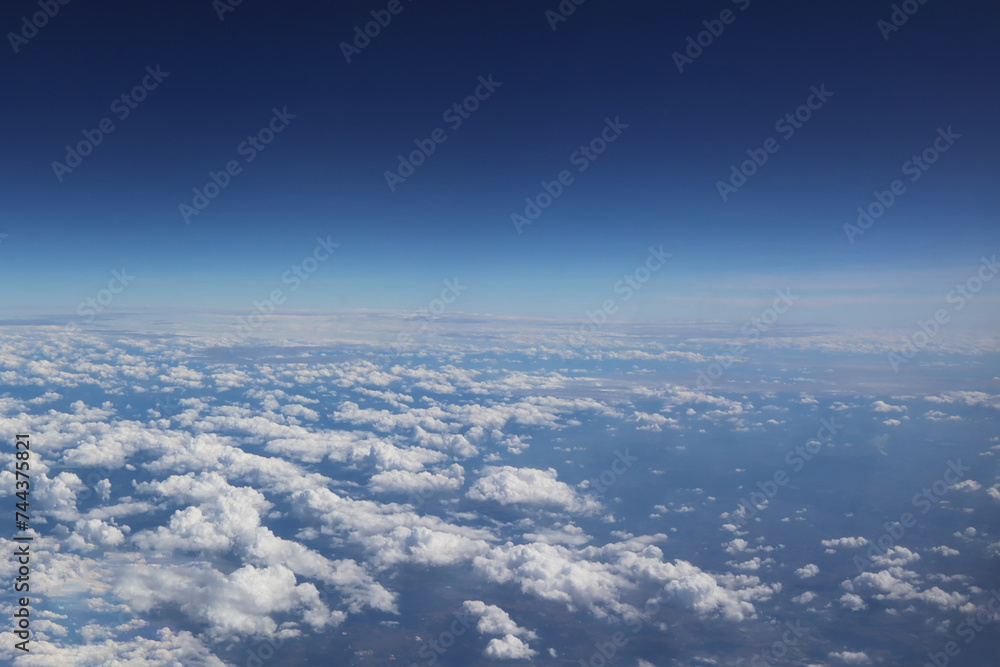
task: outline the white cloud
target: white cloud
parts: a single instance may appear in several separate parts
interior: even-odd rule
[[[845,538],[827,539],[821,540],[821,544],[825,547],[832,549],[843,548],[858,548],[868,545],[868,540],[863,537],[843,537]]]
[[[489,658],[497,660],[510,660],[529,659],[535,656],[537,652],[529,647],[526,643],[512,634],[508,634],[501,638],[495,638],[491,640],[484,651],[484,655]]]
[[[872,562],[877,565],[885,567],[897,566],[901,566],[909,564],[920,559],[918,554],[903,546],[897,546],[889,548],[885,553],[872,556]]]
[[[481,601],[464,601],[462,609],[467,616],[477,619],[477,631],[482,634],[501,635],[512,635],[534,640],[537,636],[534,632],[518,626],[503,609],[494,605],[488,605]]]
[[[819,573],[820,569],[817,565],[810,563],[796,570],[794,574],[801,579],[805,579],[813,577]]]
[[[846,664],[853,665],[861,665],[870,664],[871,660],[867,654],[863,652],[856,652],[844,651],[842,652],[830,652],[828,655],[831,659],[838,660]]]
[[[876,573],[865,572],[854,578],[843,583],[843,587],[852,593],[868,595],[877,600],[887,600],[920,601],[937,606],[942,609],[957,609],[968,602],[968,597],[958,593],[948,593],[936,586],[922,592],[914,583],[917,579],[915,574],[896,566]]]
[[[504,505],[517,504],[556,508],[575,513],[592,513],[602,508],[601,503],[591,497],[579,494],[568,485],[557,480],[557,472],[553,469],[543,470],[505,466],[498,467],[488,466],[482,470],[482,475],[470,488],[466,495],[470,499],[484,501],[494,501]]]
[[[862,598],[858,595],[850,593],[845,593],[840,599],[841,604],[848,609],[852,611],[859,611],[867,609],[867,605]]]
[[[319,592],[311,583],[298,584],[292,571],[281,565],[259,569],[247,564],[228,575],[203,565],[191,567],[146,564],[126,566],[114,592],[138,612],[148,612],[156,608],[169,607],[179,611],[195,621],[206,624],[210,635],[221,638],[237,635],[273,636],[279,630],[273,614],[295,612],[315,630],[338,625],[345,617],[344,612],[332,612],[320,601]]]
[[[226,663],[215,657],[203,641],[186,631],[174,633],[168,627],[158,630],[155,639],[138,636],[124,640],[104,639],[99,643],[61,646],[49,641],[33,638],[30,656],[13,648],[18,639],[10,632],[0,632],[0,658],[13,662],[16,652],[17,664],[26,667],[77,667],[81,665],[120,665],[130,667],[161,667],[166,664],[199,667],[225,667]]]
[[[946,557],[951,557],[960,555],[960,552],[957,550],[943,545],[941,546],[933,547],[928,550],[933,552]]]
[[[424,471],[418,473],[405,470],[392,470],[375,474],[370,478],[369,487],[375,493],[402,493],[413,494],[417,493],[425,495],[459,490],[464,484],[464,470],[460,465],[454,464],[444,473],[437,474]]]

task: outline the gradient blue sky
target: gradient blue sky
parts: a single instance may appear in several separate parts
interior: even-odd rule
[[[0,306],[68,311],[103,287],[115,268],[137,275],[114,307],[214,307],[240,310],[281,284],[282,273],[312,251],[317,236],[329,236],[342,247],[289,302],[289,308],[424,308],[450,277],[469,285],[455,311],[574,318],[613,295],[613,283],[644,260],[648,246],[662,244],[674,258],[619,315],[622,320],[746,319],[775,289],[793,285],[812,301],[789,320],[904,325],[929,312],[997,246],[997,24],[1000,6],[983,2],[927,2],[885,41],[875,22],[891,16],[891,3],[752,2],[744,12],[732,2],[586,2],[553,32],[544,14],[559,3],[451,3],[403,0],[403,11],[348,65],[338,47],[385,2],[244,2],[220,21],[209,1],[187,3],[69,3],[17,52],[3,46],[7,132],[1,159]],[[515,232],[509,216],[568,164],[571,152],[597,135],[606,117],[617,117],[630,127],[522,236]],[[950,125],[962,138],[863,236],[848,244],[842,226],[901,174],[901,165]],[[189,226],[177,206],[236,154],[236,145],[265,125],[275,106],[298,116]],[[158,63],[170,76],[61,183],[50,165],[110,112],[108,105]],[[727,203],[719,198],[715,183],[772,135],[782,147]],[[390,193],[382,174],[439,126],[450,136],[404,185]],[[670,56],[728,7],[737,19],[680,74]],[[447,129],[441,112],[474,91],[477,77],[491,75],[503,85],[457,130]],[[835,95],[789,140],[781,139],[773,125],[822,84]],[[19,0],[0,9],[0,28],[14,32],[37,5]],[[997,283],[963,324],[994,324]]]

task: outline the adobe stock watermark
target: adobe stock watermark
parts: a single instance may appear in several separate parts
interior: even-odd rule
[[[784,291],[776,290],[777,296],[769,307],[765,308],[758,316],[752,317],[741,326],[740,332],[743,337],[751,341],[757,340],[761,334],[767,332],[778,320],[780,315],[786,313],[799,298],[791,294],[790,288],[786,287]],[[730,345],[731,357],[718,357],[708,366],[707,370],[699,370],[697,374],[696,387],[701,390],[711,388],[735,362],[735,357],[743,354],[748,346],[741,340]]]
[[[72,0],[39,0],[36,5],[41,9],[30,16],[26,15],[22,17],[19,32],[8,32],[7,37],[15,54],[19,53],[21,47],[26,44],[37,35],[39,30],[47,25],[50,19],[54,18],[59,13],[61,6],[67,5]]]
[[[196,187],[192,189],[193,195],[190,205],[183,202],[177,207],[185,224],[190,224],[191,217],[200,215],[220,193],[231,184],[233,178],[242,172],[244,164],[249,164],[284,130],[297,115],[288,112],[285,106],[279,111],[275,106],[272,110],[272,116],[266,125],[237,145],[235,152],[243,158],[243,165],[235,159],[228,160],[219,172],[208,171],[208,181],[200,188]]]
[[[233,12],[236,8],[242,4],[244,0],[213,0],[212,7],[215,11],[221,23],[225,21],[226,14]]]
[[[111,271],[111,277],[104,288],[100,289],[95,295],[88,297],[79,303],[76,309],[76,313],[82,320],[86,324],[92,323],[100,313],[104,312],[113,302],[117,296],[122,293],[135,278],[127,273],[124,267],[120,271],[116,270]],[[79,321],[70,321],[64,326],[63,334],[71,334],[79,331]]]
[[[790,482],[792,473],[798,473],[827,445],[831,442],[836,434],[844,426],[836,424],[835,419],[832,415],[829,419],[824,418],[820,419],[820,425],[814,437],[799,445],[786,453],[784,460],[791,470],[791,474],[783,468],[778,469],[768,478],[757,481],[756,485],[759,490],[749,494],[749,499],[742,497],[736,509],[723,517],[738,527],[758,514],[778,493],[781,488]]]
[[[700,32],[694,37],[688,36],[686,41],[687,45],[683,54],[676,51],[671,55],[679,73],[683,73],[685,66],[691,64],[709,47],[714,43],[715,39],[722,35],[726,25],[730,25],[735,22],[737,14],[728,8],[721,11],[718,19],[704,20],[701,24],[707,29]],[[730,0],[733,4],[737,5],[740,11],[745,11],[751,5],[751,0]]]
[[[522,234],[524,226],[533,224],[552,203],[562,195],[566,187],[574,183],[575,178],[570,170],[561,170],[551,182],[541,181],[542,190],[533,197],[526,197],[523,214],[515,212],[511,216],[511,220],[518,235]],[[586,171],[595,160],[607,149],[608,145],[617,140],[629,125],[621,122],[617,115],[613,120],[605,117],[605,125],[599,135],[586,144],[582,145],[568,157],[570,164],[576,167],[578,174]]]
[[[555,11],[550,9],[545,11],[544,16],[553,32],[556,31],[559,24],[564,22],[576,11],[577,7],[585,3],[587,0],[561,0],[558,5]]]
[[[442,281],[444,286],[437,298],[431,300],[426,307],[417,311],[417,315],[422,321],[418,328],[416,333],[423,333],[428,329],[433,321],[448,309],[469,286],[460,283],[459,277],[449,280]],[[397,335],[395,340],[390,347],[391,351],[390,356],[394,358],[401,354],[405,346],[412,343],[414,339],[408,332],[400,331]]]
[[[100,120],[92,130],[82,129],[83,139],[73,145],[65,145],[66,154],[63,162],[53,161],[51,165],[56,178],[61,183],[65,175],[71,173],[82,164],[84,158],[93,153],[94,149],[102,143],[105,137],[117,129],[111,117],[105,117]],[[155,89],[169,76],[169,72],[162,72],[158,63],[155,68],[149,66],[145,67],[146,75],[129,91],[121,94],[110,103],[110,110],[120,121],[124,121],[147,97]]]
[[[454,619],[447,629],[439,633],[437,637],[425,642],[418,651],[418,656],[424,660],[423,664],[432,665],[454,645],[458,638],[465,634],[468,630],[474,626],[478,620],[477,615],[466,611],[463,606],[463,610],[453,614]],[[419,667],[419,663],[411,663],[408,667]]]
[[[894,372],[898,373],[901,366],[914,358],[918,352],[928,348],[930,342],[939,334],[941,327],[951,321],[951,315],[945,308],[939,308],[926,321],[918,320],[917,329],[906,339],[900,347],[887,353],[887,359]],[[1000,270],[994,254],[991,258],[981,257],[981,264],[976,271],[963,282],[958,284],[945,295],[945,302],[952,305],[952,310],[956,313],[962,310]]]
[[[110,471],[104,474],[91,470],[87,475],[83,485],[76,493],[76,498],[78,503],[88,500],[95,494],[106,502],[110,499],[112,486],[109,477]],[[73,472],[73,469],[67,469],[67,472]]]
[[[281,277],[281,283],[288,286],[288,293],[294,293],[331,257],[336,249],[340,247],[340,243],[333,243],[329,234],[326,238],[316,237],[316,244],[311,253],[285,271]],[[237,340],[241,342],[247,339],[269,319],[273,317],[278,307],[286,302],[288,295],[282,288],[275,288],[262,300],[253,300],[253,308],[249,314],[238,318],[237,324],[233,324]],[[222,345],[230,348],[237,342],[227,337],[223,340]]]
[[[892,10],[888,20],[880,19],[876,22],[876,26],[882,35],[884,41],[888,41],[891,34],[897,31],[908,22],[909,18],[918,12],[921,5],[926,4],[927,0],[905,0],[901,3],[891,5]]]
[[[863,235],[908,189],[902,179],[894,179],[885,191],[874,190],[873,194],[875,199],[866,206],[857,207],[858,216],[855,225],[844,223],[843,228],[848,240],[851,244],[855,243],[855,237]],[[902,165],[901,170],[903,174],[908,176],[911,183],[919,180],[939,158],[941,154],[946,153],[961,135],[953,132],[950,125],[947,130],[938,127],[938,135],[931,144],[918,155],[914,155]]]
[[[284,639],[280,636],[276,635],[273,637],[266,637],[255,642],[252,649],[247,649],[247,659],[245,663],[245,667],[263,667],[264,663],[274,656],[284,643]],[[225,650],[229,651],[233,650],[236,646],[235,642],[229,644]]]
[[[579,667],[605,667],[611,664],[617,654],[630,642],[633,637],[641,632],[643,628],[650,624],[660,610],[660,602],[656,599],[649,599],[644,603],[643,608],[636,616],[626,621],[631,630],[631,637],[622,631],[617,631],[611,636],[610,641],[604,642],[599,641],[594,643],[595,651],[586,659],[579,659]]]
[[[579,346],[584,344],[588,335],[592,333],[599,327],[607,323],[609,317],[617,313],[621,304],[627,303],[651,278],[653,274],[660,270],[673,255],[669,253],[664,253],[662,243],[657,249],[651,245],[648,249],[648,254],[644,262],[618,280],[613,287],[615,294],[621,295],[621,302],[616,298],[605,299],[599,308],[594,311],[586,310],[585,315],[590,322],[578,327],[576,331],[570,334],[569,344]]]
[[[390,192],[395,192],[396,188],[414,174],[436,150],[438,145],[444,143],[449,137],[443,128],[438,127],[431,131],[427,139],[414,139],[415,149],[406,155],[398,154],[398,164],[395,171],[384,171],[384,177]],[[503,84],[493,80],[493,75],[478,76],[478,84],[469,96],[447,108],[442,115],[442,119],[453,131],[457,131],[470,116]]]
[[[787,620],[784,624],[784,631],[781,639],[773,642],[771,646],[760,651],[751,658],[749,663],[751,667],[764,667],[777,664],[786,664],[786,657],[789,652],[789,648],[798,645],[810,629],[802,627],[800,619],[793,623]],[[743,659],[737,661],[736,665],[743,665]]]
[[[628,448],[623,451],[615,449],[615,457],[609,467],[603,470],[593,479],[587,480],[586,488],[593,491],[602,496],[607,493],[608,489],[612,486],[631,468],[633,464],[639,461],[639,457],[631,455]]]
[[[738,165],[732,164],[728,181],[718,180],[716,186],[722,201],[727,202],[730,196],[738,191],[759,169],[765,165],[771,156],[779,151],[781,146],[773,136],[763,141],[762,148],[752,148],[745,150],[749,158]],[[804,103],[791,112],[787,113],[776,121],[774,125],[775,131],[779,132],[786,141],[791,139],[812,117],[813,113],[821,109],[835,93],[825,90],[825,83],[818,87],[811,86],[809,95]]]
[[[863,573],[874,565],[874,559],[884,557],[899,543],[906,534],[908,529],[916,525],[918,517],[911,512],[903,512],[896,521],[887,522],[883,526],[884,531],[875,542],[870,542],[865,556],[857,555],[853,556],[853,562],[859,574]],[[921,514],[925,514],[947,494],[952,486],[960,482],[971,469],[971,466],[963,466],[960,458],[953,461],[949,460],[941,477],[930,485],[923,488],[911,498],[911,504],[915,509],[919,509]]]
[[[975,616],[970,614],[956,626],[955,633],[968,645],[991,623],[1000,618],[1000,591],[994,588],[989,591],[990,598],[984,608],[977,610]],[[961,654],[961,646],[955,641],[947,641],[940,652],[927,652],[929,662],[924,663],[923,667],[946,667],[951,663],[951,659],[957,657]]]
[[[385,9],[369,11],[373,19],[362,26],[355,26],[352,43],[341,41],[339,47],[349,65],[352,61],[352,57],[360,55],[362,51],[370,45],[372,40],[381,34],[382,30],[389,26],[394,16],[400,14],[405,8],[400,0],[389,0]]]

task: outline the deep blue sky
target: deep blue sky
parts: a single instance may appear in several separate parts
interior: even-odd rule
[[[875,23],[891,15],[892,3],[749,2],[633,2],[587,1],[553,31],[543,13],[559,4],[410,1],[349,65],[338,46],[387,3],[246,0],[220,22],[210,0],[183,3],[69,2],[15,54],[8,42],[1,47],[6,135],[0,158],[1,305],[70,308],[99,289],[123,265],[138,277],[115,305],[243,307],[281,284],[282,273],[313,250],[316,235],[330,235],[342,248],[289,303],[302,308],[422,308],[439,292],[442,280],[458,276],[469,286],[454,310],[572,317],[612,296],[615,281],[644,261],[649,244],[662,245],[675,257],[621,315],[625,319],[739,319],[760,309],[743,300],[795,283],[823,298],[810,320],[837,319],[823,304],[849,302],[859,325],[887,311],[879,299],[904,297],[920,315],[997,248],[997,25],[1000,9],[995,3],[928,1],[886,42]],[[901,174],[901,165],[933,142],[939,127],[951,126],[961,137],[868,232],[848,244],[842,226]],[[189,226],[177,207],[237,154],[237,145],[267,123],[275,106],[298,116]],[[569,164],[570,153],[599,134],[607,116],[630,126],[521,236],[509,217]],[[390,193],[382,174],[439,126],[449,137],[411,178]],[[772,136],[782,147],[728,202],[721,201],[715,183]],[[117,125],[80,167],[57,182],[51,163],[107,116]],[[737,17],[681,74],[670,57],[726,8]],[[489,75],[502,84],[458,130],[448,128],[441,114]],[[115,119],[109,104],[157,65],[170,74],[125,120]],[[775,121],[805,102],[811,86],[822,85],[835,94],[787,141],[774,129]],[[39,7],[15,0],[0,9],[0,25],[6,35]]]

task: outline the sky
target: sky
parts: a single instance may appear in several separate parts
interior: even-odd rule
[[[281,288],[287,310],[426,309],[451,280],[464,286],[450,311],[573,320],[614,299],[618,321],[744,321],[791,286],[802,300],[786,322],[905,327],[933,313],[997,248],[995,180],[998,149],[995,26],[1000,8],[985,2],[926,2],[892,28],[893,3],[636,2],[446,3],[424,0],[384,2],[100,3],[69,2],[35,31],[23,21],[40,10],[36,3],[17,0],[0,8],[7,134],[1,158],[0,303],[6,310],[69,313],[108,286],[116,270],[133,277],[108,309],[244,309]],[[955,327],[995,327],[995,286],[987,283]],[[295,289],[284,277],[317,249],[317,238],[340,246]],[[626,299],[618,282],[646,263],[651,247],[671,257]],[[529,225],[511,220],[565,171],[571,179]],[[234,160],[234,173],[204,209],[190,215],[197,193]],[[741,185],[721,193],[719,183],[752,155],[767,157]],[[386,178],[420,144],[435,147],[405,179]],[[877,199],[894,202],[862,233],[845,231]],[[66,152],[89,136],[101,140],[74,168]],[[379,18],[388,23],[357,49],[354,31]],[[270,125],[281,128],[259,150],[243,142]],[[590,159],[578,151],[602,134],[615,138]],[[930,147],[935,161],[922,171],[910,161]],[[479,91],[466,118],[448,111]],[[812,102],[798,128],[781,119]],[[131,109],[120,96],[146,84]]]

